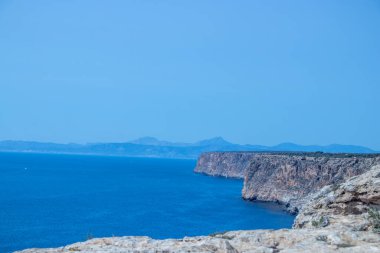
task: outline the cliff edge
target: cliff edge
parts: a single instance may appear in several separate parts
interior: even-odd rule
[[[296,153],[288,152],[268,153],[246,152],[212,152],[201,154],[194,172],[215,176],[219,176],[239,178],[244,178],[244,184],[242,192],[243,199],[276,202],[286,205],[290,212],[297,213],[303,204],[307,202],[310,195],[320,189],[327,185],[341,183],[353,176],[362,174],[375,165],[380,163],[380,154],[339,154],[317,153]]]

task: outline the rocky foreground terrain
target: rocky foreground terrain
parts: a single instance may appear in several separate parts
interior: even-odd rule
[[[205,153],[199,158],[195,172],[202,173],[213,176],[218,176],[240,178],[244,178],[244,184],[242,192],[243,199],[277,202],[286,205],[289,211],[297,213],[304,203],[308,201],[310,196],[318,190],[327,185],[340,183],[355,175],[359,175],[363,173],[373,166],[380,163],[380,154],[370,154],[349,154],[307,153],[292,153],[286,152],[268,153],[246,152],[212,152]]]
[[[380,207],[380,165],[373,167],[362,175],[352,177],[343,183],[327,186],[311,196],[309,202],[300,211],[295,221],[293,229],[269,230],[233,231],[206,236],[192,237],[180,239],[155,240],[148,237],[118,237],[94,239],[58,248],[46,249],[29,249],[20,252],[24,253],[62,253],[77,252],[86,253],[95,252],[116,253],[129,252],[133,253],[144,252],[168,252],[205,252],[228,253],[267,253],[328,252],[355,252],[359,253],[366,252],[380,252],[380,215],[379,211]]]

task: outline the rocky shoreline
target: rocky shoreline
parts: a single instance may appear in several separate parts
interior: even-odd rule
[[[242,197],[247,200],[254,200],[274,202],[282,204],[286,206],[288,211],[292,213],[297,214],[302,205],[308,201],[311,195],[326,185],[334,184],[338,184],[353,176],[362,174],[373,166],[380,163],[380,154],[344,154],[310,153],[280,152],[270,153],[246,152],[211,152],[202,154],[198,160],[195,172],[215,176],[238,178],[244,179],[244,184],[242,192]]]
[[[207,252],[230,253],[250,253],[323,252],[380,252],[380,165],[371,165],[378,162],[378,156],[369,158],[375,160],[353,160],[356,167],[360,171],[363,165],[363,172],[359,173],[351,168],[345,168],[337,165],[338,170],[329,169],[339,174],[343,171],[347,173],[345,177],[336,177],[331,174],[333,178],[343,178],[341,183],[332,179],[332,183],[306,196],[309,200],[301,205],[292,229],[268,230],[233,231],[206,236],[190,237],[178,239],[155,240],[148,237],[118,237],[94,239],[58,248],[44,249],[27,249],[18,253],[60,253],[79,252],[84,253],[97,252],[114,253],[129,252],[133,253],[144,252]],[[367,163],[373,167],[364,168]],[[222,165],[226,168],[233,168],[229,165]],[[229,172],[224,169],[223,173]],[[239,175],[235,171],[234,175]]]

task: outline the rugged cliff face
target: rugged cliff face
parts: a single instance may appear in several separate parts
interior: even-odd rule
[[[246,172],[250,165],[251,160],[255,153],[245,152],[210,152],[204,153],[198,159],[196,168],[194,172],[206,174],[212,176],[220,176],[232,178],[244,178]]]
[[[169,253],[180,252],[191,252],[204,253],[208,252],[223,253],[261,253],[265,252],[272,253],[290,252],[294,253],[317,252],[371,253],[380,252],[380,215],[379,211],[380,207],[380,166],[375,166],[364,174],[352,178],[341,184],[328,186],[310,197],[310,201],[301,211],[297,217],[293,229],[269,230],[234,231],[207,236],[187,237],[180,239],[154,240],[148,237],[118,237],[94,239],[58,248],[46,249],[27,249],[21,253],[62,253],[79,252],[84,253],[101,252],[108,253],[165,252]]]
[[[359,175],[363,173],[373,166],[380,163],[380,155],[327,154],[321,153],[264,153],[242,152],[213,152],[204,154],[199,158],[195,172],[216,176],[244,178],[244,186],[242,192],[243,198],[249,200],[272,201],[284,204],[293,212],[297,212],[307,200],[309,195],[327,185],[340,183],[352,176]]]
[[[353,177],[343,183],[330,185],[323,188],[319,191],[309,197],[309,201],[302,209],[296,218],[293,227],[298,228],[328,227],[343,230],[366,231],[373,231],[380,232],[380,213],[376,210],[380,210],[380,164],[361,175]]]

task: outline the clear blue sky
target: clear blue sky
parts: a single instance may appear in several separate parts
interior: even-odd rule
[[[143,136],[152,136],[173,141],[194,141],[215,136],[222,136],[232,142],[270,145],[288,141],[303,144],[328,144],[333,143],[365,145],[380,151],[380,0],[259,1],[247,0],[238,1],[206,0],[176,1],[158,0],[109,0],[105,1],[85,0],[22,0],[14,1],[0,0],[0,139],[7,139],[68,142],[124,141]]]

